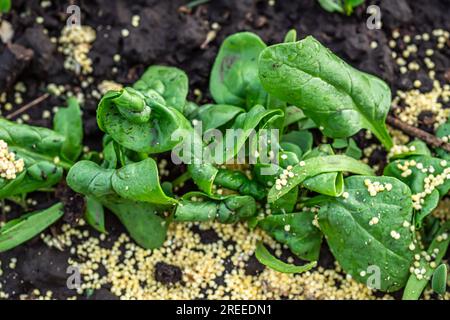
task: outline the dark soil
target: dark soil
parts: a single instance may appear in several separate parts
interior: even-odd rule
[[[173,284],[181,281],[182,277],[182,273],[181,269],[177,266],[168,264],[163,262],[158,262],[155,266],[155,279],[163,284]]]
[[[215,230],[214,229],[210,229],[202,230],[197,226],[193,226],[192,230],[197,233],[199,234],[201,243],[204,244],[209,244],[217,242],[219,240],[220,240],[219,236]]]
[[[176,0],[161,1],[155,0],[121,1],[93,0],[85,1],[52,1],[49,8],[43,9],[38,0],[13,0],[13,9],[5,18],[11,22],[15,32],[11,45],[0,44],[0,92],[8,90],[8,101],[14,101],[13,84],[22,80],[28,89],[23,97],[25,104],[42,95],[48,83],[62,84],[72,92],[85,92],[84,115],[85,143],[94,150],[100,148],[102,135],[96,125],[95,112],[98,100],[90,94],[90,88],[82,90],[81,84],[85,77],[78,77],[63,68],[64,58],[50,38],[59,36],[67,18],[66,7],[72,3],[81,7],[81,23],[96,28],[97,36],[89,55],[94,65],[92,90],[103,80],[112,80],[124,84],[132,84],[147,66],[154,64],[172,65],[184,69],[190,78],[191,99],[201,102],[209,102],[208,85],[209,73],[220,44],[227,35],[244,30],[255,32],[267,43],[281,42],[288,29],[296,28],[299,39],[311,34],[341,57],[357,68],[377,75],[388,82],[394,90],[412,88],[412,79],[423,79],[424,87],[430,86],[422,72],[401,74],[391,56],[388,40],[394,27],[406,34],[429,32],[436,28],[450,29],[450,0],[430,0],[426,1],[386,0],[368,1],[350,17],[326,12],[320,8],[315,0],[277,0],[275,6],[269,6],[267,0],[213,0],[186,13],[178,9],[188,1]],[[55,298],[65,298],[75,294],[66,288],[68,252],[49,248],[37,238],[15,249],[0,255],[3,265],[13,257],[18,258],[17,267],[13,270],[3,267],[5,273],[1,279],[4,290],[16,298],[37,287],[43,292],[52,290]],[[56,194],[36,194],[31,197],[37,201],[36,206],[30,205],[29,210],[46,207],[58,199],[65,203],[65,220],[73,223],[84,206],[83,200],[61,185]],[[61,98],[52,97],[27,112],[31,116],[30,124],[50,126],[51,120],[42,118],[42,111],[65,103]],[[163,283],[175,283],[181,280],[181,271],[178,267],[159,263],[154,276]],[[366,8],[369,3],[381,6],[383,29],[370,31],[366,26]],[[450,78],[450,53],[448,47],[436,59],[436,74],[438,79]],[[112,239],[124,230],[112,215],[107,215],[107,227]],[[212,22],[220,23],[221,28],[214,40],[202,47]],[[333,267],[333,258],[325,246],[319,264],[326,267]],[[199,231],[203,243],[211,243],[219,239],[214,231]],[[264,268],[254,259],[250,259],[248,274],[256,274]],[[91,299],[111,299],[115,297],[103,289],[92,294]],[[140,26],[136,29],[129,24],[134,13],[141,16]],[[425,130],[429,129],[429,115],[425,114],[421,116],[421,125]],[[377,163],[384,158],[384,154],[374,154],[370,162]],[[22,212],[18,206],[14,206],[8,218],[16,216]],[[367,143],[362,134],[355,136],[360,147]],[[130,36],[123,38],[120,31],[125,28],[130,29]],[[202,97],[193,96],[194,88],[203,91]],[[121,60],[117,64],[113,59],[114,54],[121,54]],[[377,41],[378,47],[374,50],[370,48],[371,41]],[[35,22],[38,16],[45,18],[42,25]],[[31,15],[22,16],[25,11]]]
[[[58,186],[55,193],[55,197],[59,199],[63,203],[64,215],[62,220],[70,225],[75,226],[76,224],[82,216],[86,206],[84,198],[82,195],[75,192],[69,188],[65,182],[61,182]]]

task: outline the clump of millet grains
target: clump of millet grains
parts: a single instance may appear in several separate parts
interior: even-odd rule
[[[23,159],[16,159],[15,153],[9,151],[8,145],[4,140],[0,140],[0,177],[7,180],[11,180],[15,179],[17,175],[24,170],[24,163]]]

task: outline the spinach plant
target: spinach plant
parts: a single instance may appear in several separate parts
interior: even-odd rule
[[[144,248],[156,248],[164,244],[169,223],[216,221],[222,223],[246,222],[250,229],[259,228],[290,249],[293,254],[309,263],[291,266],[277,258],[261,243],[255,249],[256,258],[265,265],[280,272],[295,273],[304,272],[316,266],[323,240],[327,242],[334,256],[345,272],[358,281],[380,290],[390,292],[406,287],[404,298],[417,299],[435,271],[427,261],[421,261],[426,274],[420,279],[410,274],[414,257],[423,246],[432,254],[436,264],[440,262],[448,246],[448,235],[443,242],[446,225],[433,220],[430,214],[449,190],[447,155],[436,149],[439,159],[422,143],[413,141],[406,152],[396,153],[394,148],[383,176],[376,176],[374,170],[360,160],[362,153],[352,136],[363,128],[370,129],[388,150],[393,146],[385,122],[392,97],[388,86],[380,79],[352,68],[312,37],[298,41],[295,30],[285,35],[284,43],[268,46],[255,34],[245,32],[232,35],[224,40],[212,69],[209,88],[214,101],[200,106],[187,99],[189,78],[181,69],[165,66],[150,66],[136,83],[121,90],[107,92],[97,106],[97,124],[104,134],[102,152],[80,156],[82,148],[82,127],[79,107],[73,100],[54,117],[54,130],[23,125],[0,119],[0,136],[25,163],[25,170],[13,180],[0,180],[0,198],[8,198],[54,185],[62,179],[64,170],[68,170],[67,184],[86,199],[86,220],[96,230],[106,233],[105,208],[117,216],[134,240]],[[61,203],[48,209],[10,221],[0,231],[0,251],[7,250],[30,238],[63,215]],[[171,181],[161,181],[156,158],[164,157],[166,152],[180,151],[180,142],[188,145],[179,159],[186,169],[180,176]],[[274,163],[265,163],[259,154],[253,152],[256,146],[250,131],[261,137],[266,129],[278,129],[281,137],[274,144],[280,151],[271,155]],[[231,147],[225,146],[218,162],[206,160],[202,157],[216,141],[202,137],[213,130],[217,130],[236,143]],[[363,1],[320,1],[330,9],[350,13],[351,9]],[[317,130],[333,140],[332,144],[318,143]],[[441,270],[433,284],[439,292],[443,292]],[[439,132],[440,137],[448,136],[445,125]],[[245,162],[238,165],[229,161],[241,158]],[[374,271],[379,273],[379,281],[372,281]],[[188,192],[182,184],[191,179]],[[230,129],[242,132],[237,137]],[[271,168],[271,175],[262,173]],[[201,121],[202,130],[195,125]]]

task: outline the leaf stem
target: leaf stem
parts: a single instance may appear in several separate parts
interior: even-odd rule
[[[67,171],[74,165],[72,164],[61,160],[57,165],[61,167]]]
[[[192,177],[190,172],[188,171],[185,172],[174,180],[173,181],[172,183],[173,187],[178,187],[182,184],[187,181]]]
[[[368,128],[375,135],[387,150],[391,149],[393,147],[393,143],[392,139],[387,130],[386,126],[384,124],[380,129],[380,126],[375,126],[369,123]]]

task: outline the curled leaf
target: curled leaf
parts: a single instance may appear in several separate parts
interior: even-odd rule
[[[339,196],[344,192],[343,172],[331,172],[329,173],[323,173],[307,179],[301,184],[308,189],[324,195],[335,196],[333,197]],[[324,144],[325,145],[320,145],[305,155],[303,159],[311,159],[315,157],[334,155],[334,152],[330,145]]]
[[[169,106],[174,108],[183,114],[186,103],[186,99],[188,92],[188,78],[185,72],[175,67],[161,66],[150,66],[144,73],[138,81],[133,86],[133,88],[142,92],[145,94],[152,90],[155,91],[163,97],[167,104]]]
[[[334,155],[330,156],[326,156],[313,158],[305,160],[301,163],[293,167],[291,171],[294,176],[291,178],[287,179],[287,184],[279,190],[274,185],[270,190],[268,196],[268,203],[273,202],[287,193],[293,188],[302,183],[308,178],[313,177],[319,174],[339,171],[346,172],[350,172],[363,175],[374,175],[373,170],[368,166],[352,158],[342,155]]]
[[[125,88],[120,91],[110,91],[103,97],[99,104],[97,111],[97,121],[100,129],[112,137],[117,143],[126,148],[137,152],[154,153],[158,153],[171,150],[183,139],[171,136],[179,129],[181,133],[183,130],[190,131],[191,127],[188,121],[180,112],[173,108],[166,106],[163,98],[156,91],[151,90],[144,94],[132,88]]]
[[[185,195],[178,206],[173,217],[177,221],[211,221],[216,220],[222,223],[233,223],[250,218],[256,214],[256,202],[252,197],[248,196],[231,195],[226,197],[214,198],[209,197],[205,194],[197,192],[192,192]]]
[[[216,176],[214,183],[225,188],[237,191],[242,195],[249,195],[253,196],[256,200],[262,200],[266,196],[266,192],[264,187],[263,187],[255,181],[249,179],[245,174],[240,171],[236,171],[225,169],[219,169],[218,173]]]
[[[300,266],[285,263],[272,255],[265,247],[261,242],[257,246],[255,253],[256,257],[260,263],[276,271],[283,273],[300,273],[308,271],[318,265],[316,261]]]

